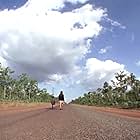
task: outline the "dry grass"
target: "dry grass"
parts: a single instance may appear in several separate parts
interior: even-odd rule
[[[5,101],[7,102],[0,102],[0,109],[4,110],[2,109],[6,110],[4,109],[9,109],[14,108],[12,109],[16,108],[20,108],[18,109],[22,108],[20,109],[24,108],[28,108],[39,107],[47,106],[51,103],[28,103],[15,101],[13,102]]]

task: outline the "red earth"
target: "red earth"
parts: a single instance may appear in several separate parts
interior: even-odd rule
[[[116,114],[114,115],[119,115],[127,117],[139,118],[140,120],[140,108],[136,109],[122,109],[118,108],[106,107],[101,107],[91,106],[79,105],[77,105],[82,107],[85,108],[90,109],[102,112],[106,112]]]
[[[83,105],[75,105],[78,106],[89,109],[94,111],[105,112],[112,113],[116,115],[119,115],[127,117],[139,118],[140,120],[140,108],[138,109],[121,109],[117,108],[105,107],[103,107],[89,106]],[[5,107],[5,108],[0,106],[0,111],[5,111],[3,112],[8,113],[12,112],[10,113],[16,112],[23,111],[23,112],[28,110],[28,111],[37,109],[46,108],[51,108],[51,104],[50,103],[46,103],[46,104],[37,105],[29,106],[19,106],[9,107]],[[58,106],[58,105],[59,104],[55,105]]]
[[[64,105],[61,111],[58,104],[55,105],[54,109],[51,109],[51,103],[47,104],[27,104],[15,106],[10,106],[9,104],[4,106],[0,106],[0,140],[76,140],[74,139],[83,140],[87,139],[92,140],[103,140],[101,139],[112,140],[112,139],[119,140],[121,139],[126,140],[131,139],[136,140],[140,139],[140,110],[132,110],[112,108],[106,107],[84,106],[72,104]]]

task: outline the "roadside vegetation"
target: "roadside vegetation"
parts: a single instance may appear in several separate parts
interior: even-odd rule
[[[120,72],[115,74],[115,80],[110,81],[111,84],[107,83],[109,82],[104,82],[104,84],[102,88],[98,88],[96,91],[92,91],[84,94],[83,96],[76,99],[71,102],[72,103],[84,105],[89,105],[104,106],[108,106],[124,108],[140,108],[140,81],[136,79],[135,75],[132,73],[129,75],[123,72],[125,71],[120,71]]]
[[[140,108],[140,82],[135,76],[133,73],[129,74],[129,75],[123,72],[125,71],[119,71],[121,72],[115,74],[115,80],[110,81],[111,84],[107,83],[109,82],[104,82],[103,87],[99,88],[95,91],[91,91],[76,99],[71,101],[71,103],[86,105],[107,106],[119,107],[124,108]],[[32,79],[26,74],[22,74],[15,78],[13,77],[14,72],[8,67],[5,68],[0,65],[0,103],[18,102],[19,103],[33,103],[33,102],[37,103],[46,102],[50,102],[52,98],[56,98],[54,96],[47,92],[47,89],[41,89],[38,87],[38,83],[37,81]]]
[[[50,101],[53,97],[53,96],[49,94],[45,88],[43,89],[39,89],[37,81],[32,79],[26,74],[22,74],[15,78],[13,78],[14,71],[13,71],[8,67],[5,68],[0,65],[0,101],[1,103],[6,102],[6,103],[11,102],[31,103],[32,102],[50,102]]]

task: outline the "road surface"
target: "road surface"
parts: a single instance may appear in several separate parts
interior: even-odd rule
[[[116,115],[111,113],[105,112],[83,107],[78,106],[74,105],[65,105],[63,110],[59,110],[58,106],[53,110],[47,107],[44,107],[31,110],[17,111],[0,111],[0,140],[140,140],[140,118],[128,117],[120,115]]]

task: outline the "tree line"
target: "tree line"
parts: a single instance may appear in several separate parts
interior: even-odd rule
[[[110,85],[108,82],[104,82],[103,86],[102,88],[98,88],[96,91],[92,91],[84,94],[82,98],[82,96],[72,101],[71,103],[73,103],[85,105],[89,105],[106,106],[111,106],[125,108],[139,108],[140,106],[140,81],[136,79],[136,77],[133,73],[127,74],[123,71],[119,71],[121,72],[115,73],[115,79],[110,81]]]
[[[0,101],[16,101],[33,102],[49,102],[53,97],[53,95],[50,95],[45,88],[43,89],[39,89],[37,81],[32,79],[26,74],[22,74],[16,77],[17,78],[12,78],[14,77],[13,75],[14,71],[13,71],[8,67],[2,67],[1,63],[0,66]]]

